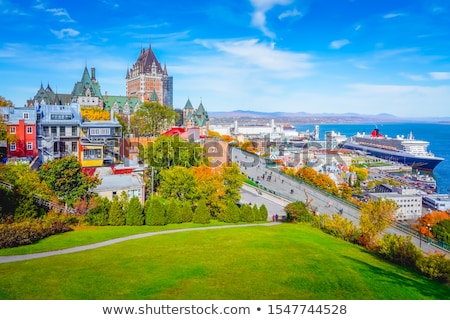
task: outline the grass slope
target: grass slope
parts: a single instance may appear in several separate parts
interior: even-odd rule
[[[175,300],[218,299],[222,300],[235,299],[289,299],[368,299],[448,299],[450,291],[448,287],[438,284],[410,271],[383,261],[358,247],[336,239],[306,225],[284,224],[270,227],[262,226],[228,229],[201,230],[163,235],[129,241],[89,251],[21,262],[0,264],[0,299],[7,299],[150,299],[155,300],[162,299]]]

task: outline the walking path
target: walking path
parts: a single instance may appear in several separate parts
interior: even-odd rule
[[[273,226],[278,224],[281,222],[269,222],[271,223],[255,224],[227,225],[221,226],[204,227],[170,230],[151,232],[123,237],[109,240],[93,244],[58,250],[54,251],[20,255],[8,256],[0,256],[0,263],[4,263],[22,261],[53,256],[78,252],[94,249],[130,240],[138,239],[157,235],[184,232],[203,230],[218,229],[233,228],[240,227],[269,226]]]

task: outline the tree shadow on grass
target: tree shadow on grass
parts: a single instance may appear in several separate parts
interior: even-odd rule
[[[415,291],[419,294],[423,295],[424,299],[437,300],[450,300],[450,287],[427,278],[411,269],[398,265],[388,261],[384,261],[388,264],[395,265],[403,273],[397,272],[393,272],[349,256],[343,256],[343,258],[350,260],[357,266],[359,265],[362,269],[368,270],[372,273],[378,275],[384,282],[394,284],[401,284],[405,291],[411,290],[413,292]],[[380,258],[372,253],[369,253],[378,259]],[[404,300],[400,298],[399,300]]]

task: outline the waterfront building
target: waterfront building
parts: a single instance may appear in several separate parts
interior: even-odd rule
[[[446,211],[450,209],[450,194],[430,194],[423,197],[423,201],[424,205],[434,210],[441,211]]]
[[[403,186],[402,187],[398,187],[387,185],[382,185],[377,188],[375,193],[369,193],[369,196],[374,199],[380,198],[393,200],[397,204],[398,208],[395,214],[398,221],[411,220],[416,220],[422,216],[422,197],[419,190]]]
[[[38,154],[37,150],[36,129],[36,113],[34,108],[24,107],[2,107],[0,110],[0,114],[5,122],[8,138],[8,142],[4,142],[3,149],[3,157],[10,159],[28,158],[30,160],[35,158]]]
[[[140,102],[151,101],[156,99],[161,105],[173,107],[173,77],[168,75],[166,64],[162,67],[155,55],[150,45],[147,49],[142,48],[136,61],[131,68],[128,69],[126,75],[126,93],[128,97],[134,97],[138,98]]]

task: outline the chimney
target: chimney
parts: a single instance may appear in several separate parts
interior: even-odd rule
[[[91,69],[91,80],[95,82],[96,80],[95,73],[95,69],[93,66]]]

